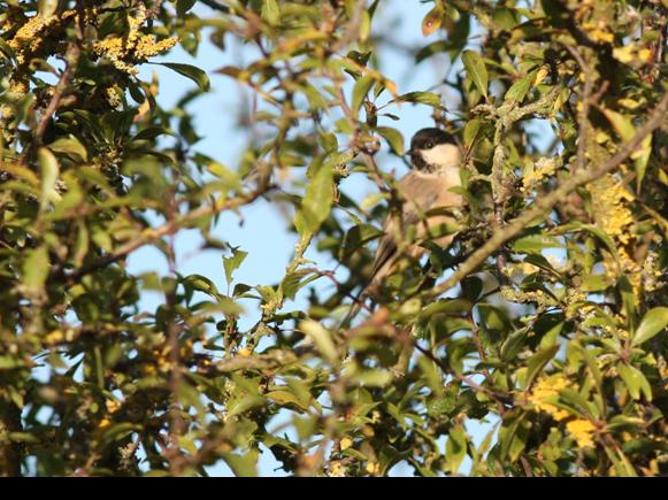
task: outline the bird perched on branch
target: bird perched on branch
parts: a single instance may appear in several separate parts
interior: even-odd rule
[[[410,151],[411,169],[395,186],[402,206],[398,214],[389,214],[384,224],[384,232],[376,252],[372,272],[368,283],[359,294],[342,324],[347,325],[357,313],[368,295],[374,295],[384,280],[393,273],[399,260],[405,256],[418,261],[427,250],[418,244],[429,239],[443,248],[448,247],[455,236],[451,228],[456,221],[450,210],[461,207],[464,202],[463,196],[452,189],[461,186],[460,171],[461,153],[452,135],[438,128],[425,128],[418,131],[412,138]],[[414,230],[414,239],[408,232]]]

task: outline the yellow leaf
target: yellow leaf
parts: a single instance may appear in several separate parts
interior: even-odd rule
[[[604,114],[611,124],[617,134],[625,141],[629,141],[635,134],[635,129],[629,117],[608,109],[601,108],[602,113]]]
[[[638,59],[645,63],[649,62],[651,60],[652,54],[652,50],[650,49],[645,48],[638,51],[638,56],[637,54]]]
[[[590,38],[594,41],[599,42],[612,43],[614,40],[614,34],[599,29],[595,29],[589,32]]]
[[[640,104],[639,102],[629,98],[622,98],[617,101],[619,105],[631,110],[636,109]]]
[[[425,37],[430,35],[439,29],[442,24],[443,18],[443,13],[440,7],[435,7],[425,16],[422,22],[422,33]]]
[[[536,86],[543,82],[549,73],[549,71],[547,67],[544,66],[540,68],[536,74],[534,82],[534,86]]]
[[[634,54],[635,47],[632,43],[631,45],[627,45],[623,47],[618,47],[613,49],[613,57],[619,61],[625,64],[631,62],[634,58]]]

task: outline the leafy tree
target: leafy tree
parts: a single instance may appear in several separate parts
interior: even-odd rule
[[[437,40],[401,53],[418,63],[434,57],[449,57],[456,70],[433,82],[449,87],[448,109],[439,94],[420,88],[404,94],[379,68],[391,28],[374,24],[386,0],[209,0],[194,14],[195,1],[97,0],[1,1],[0,332],[0,473],[7,475],[198,475],[222,459],[238,475],[256,475],[260,453],[272,453],[290,475],[384,475],[400,462],[419,475],[665,475],[668,470],[668,292],[668,155],[666,46],[668,1],[435,0],[420,29]],[[464,188],[469,204],[458,220],[456,243],[446,250],[421,241],[430,250],[428,267],[409,261],[388,280],[375,308],[344,329],[340,323],[371,267],[373,245],[384,217],[401,207],[392,176],[378,167],[379,148],[403,155],[405,138],[391,126],[400,104],[432,107],[434,122],[456,134],[466,152]],[[197,151],[198,133],[188,104],[210,88],[206,72],[181,62],[162,63],[196,84],[173,109],[162,107],[155,81],[141,81],[137,68],[178,45],[194,56],[205,35],[224,52],[232,39],[257,55],[250,63],[218,70],[250,90],[256,103],[239,125],[260,130],[233,168]],[[280,282],[252,286],[233,280],[247,253],[212,235],[220,215],[246,207],[262,197],[276,206],[292,206],[298,244]],[[174,235],[196,229],[206,248],[220,250],[229,290],[220,290],[208,276],[181,274],[175,262]],[[127,256],[148,245],[161,251],[169,263],[169,273],[133,275],[126,267]],[[362,206],[338,189],[364,175],[377,184],[377,196]],[[348,278],[304,258],[310,247],[332,258]],[[153,312],[140,314],[139,298],[144,291],[159,291],[165,299]],[[261,318],[247,330],[238,326],[243,303],[260,306]],[[530,125],[538,118],[554,130],[554,142],[546,147]],[[492,430],[479,444],[472,440],[467,423],[488,421]],[[272,429],[279,418],[294,430],[293,437]],[[316,280],[335,284],[332,295],[314,289]],[[308,310],[294,310],[291,301],[308,296]]]

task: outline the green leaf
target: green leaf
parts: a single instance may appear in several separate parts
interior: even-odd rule
[[[535,72],[532,72],[527,75],[521,78],[514,83],[508,90],[505,95],[504,100],[510,102],[521,103],[524,99],[531,88],[533,82],[535,78]]]
[[[466,455],[467,449],[467,437],[464,429],[461,425],[457,425],[448,433],[448,439],[445,446],[447,466],[451,474],[456,474],[458,471]]]
[[[617,366],[617,370],[628,389],[631,396],[634,400],[639,400],[641,390],[648,402],[652,402],[652,395],[651,386],[642,372],[634,367],[620,362]]]
[[[419,91],[415,92],[410,92],[402,95],[396,98],[395,101],[406,102],[419,103],[427,105],[434,107],[442,107],[441,96],[433,92]]]
[[[299,327],[313,342],[324,358],[332,364],[335,364],[338,358],[337,350],[331,336],[331,333],[327,330],[319,323],[310,319],[306,319],[300,323]]]
[[[56,11],[58,7],[58,0],[39,0],[38,5],[39,6],[38,11],[39,15],[46,17],[53,15]]]
[[[177,0],[177,15],[180,17],[184,17],[187,12],[193,7],[196,2],[196,0]]]
[[[527,364],[527,373],[523,389],[529,388],[535,379],[543,369],[552,359],[559,349],[559,345],[555,345],[539,351],[530,358]]]
[[[470,78],[483,96],[487,99],[488,74],[483,59],[476,51],[466,50],[462,54],[462,61]]]
[[[640,193],[647,166],[652,150],[652,135],[648,134],[641,142],[637,149],[630,156],[630,158],[634,159],[634,166],[637,174],[636,187],[636,192]]]
[[[632,342],[632,346],[637,346],[649,340],[668,327],[668,307],[657,307],[648,311],[644,316],[634,335]]]
[[[192,65],[179,63],[152,63],[154,64],[158,64],[166,67],[188,78],[197,84],[202,91],[208,91],[210,87],[210,82],[206,72]]]
[[[27,255],[23,267],[23,284],[30,290],[36,292],[42,289],[45,283],[49,273],[49,256],[46,246],[41,246],[34,249],[28,250]]]
[[[652,136],[650,134],[644,138],[639,147],[629,156],[634,160],[634,164],[637,176],[637,192],[640,192],[647,166],[651,153]],[[611,124],[616,133],[626,142],[630,141],[635,135],[636,131],[632,121],[631,117],[621,114],[609,109],[602,108],[601,111]]]
[[[369,36],[371,32],[371,18],[368,11],[364,10],[361,17],[359,29],[359,39],[363,44],[367,41]]]
[[[402,134],[397,129],[390,127],[386,127],[377,127],[377,131],[388,143],[393,153],[399,156],[404,155],[404,143]]]
[[[302,401],[294,394],[291,392],[280,390],[275,390],[277,391],[272,391],[265,394],[265,397],[277,403],[282,406],[294,405],[303,410],[308,410],[308,405],[304,405]]]
[[[369,369],[360,371],[352,376],[351,380],[363,386],[370,387],[384,387],[391,383],[394,377],[390,371],[379,369]]]
[[[615,467],[617,475],[621,477],[637,477],[637,474],[633,466],[623,452],[620,450],[615,451],[608,446],[604,444],[604,449],[608,457]]]
[[[372,75],[365,75],[358,79],[355,84],[353,88],[351,109],[356,116],[358,114],[363,102],[375,80]]]
[[[346,260],[350,258],[350,256],[368,242],[384,234],[374,226],[369,224],[359,224],[350,228],[346,234],[343,243],[339,248],[338,257],[341,260]]]
[[[295,222],[302,237],[314,234],[323,222],[328,218],[334,198],[333,171],[332,163],[328,162],[320,166],[308,185],[305,195],[302,201],[301,209],[297,215],[298,220]]]
[[[88,153],[86,149],[76,137],[70,134],[68,137],[64,137],[57,140],[47,146],[52,152],[77,156],[84,161],[88,161]]]
[[[482,122],[481,118],[475,118],[471,120],[468,120],[464,128],[463,135],[464,144],[467,148],[471,148],[474,142],[478,135]]]
[[[635,129],[630,118],[626,116],[606,108],[601,108],[601,111],[611,124],[616,133],[625,141],[631,140],[635,134]]]
[[[251,450],[242,455],[229,452],[221,454],[222,459],[223,459],[237,477],[257,477],[257,468],[258,452],[255,450]]]
[[[56,184],[58,180],[60,169],[58,161],[50,150],[44,147],[39,149],[38,154],[38,160],[41,176],[41,191],[40,208],[43,209],[51,202],[59,201],[61,197],[55,189]]]
[[[564,245],[555,238],[539,234],[522,237],[516,240],[512,243],[511,247],[513,251],[519,253],[540,254],[542,250],[549,248],[560,248]]]
[[[232,257],[223,257],[223,262],[225,273],[226,279],[228,286],[232,283],[233,273],[237,268],[238,269],[245,259],[248,254],[247,252],[238,249],[238,247],[232,249]]]
[[[523,411],[518,414],[508,416],[504,418],[504,422],[499,430],[498,437],[501,458],[504,459],[509,455],[512,463],[519,457],[521,452],[525,447],[528,434],[528,427],[524,422],[527,413]]]
[[[456,47],[454,45],[451,41],[440,40],[431,43],[418,51],[415,57],[416,63],[419,63],[437,53],[446,51],[451,50]]]
[[[269,25],[274,26],[278,25],[280,22],[280,8],[277,0],[264,0],[262,5],[261,16]]]

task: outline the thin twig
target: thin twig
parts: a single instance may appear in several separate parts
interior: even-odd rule
[[[77,44],[71,43],[68,47],[65,56],[66,66],[53,90],[52,96],[40,119],[35,128],[31,147],[27,148],[21,158],[21,163],[25,163],[32,152],[42,144],[44,135],[51,119],[58,109],[64,94],[67,90],[75,74],[81,53],[81,50]]]
[[[222,202],[216,202],[210,205],[205,205],[174,219],[156,228],[147,229],[138,237],[120,246],[91,264],[84,266],[67,275],[62,269],[51,274],[54,280],[64,279],[70,285],[86,275],[122,259],[132,252],[143,246],[154,242],[165,236],[171,235],[201,218],[213,216],[224,211],[234,209],[251,203],[274,187],[272,185],[265,185],[248,194],[240,195]]]

